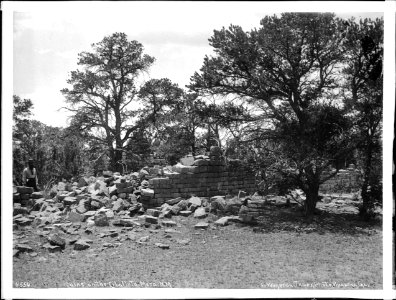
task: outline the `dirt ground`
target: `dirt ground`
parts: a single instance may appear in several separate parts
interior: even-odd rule
[[[253,226],[234,223],[224,227],[217,227],[213,223],[219,216],[210,215],[204,220],[210,224],[208,229],[194,229],[194,225],[200,221],[192,217],[173,216],[172,220],[178,224],[174,228],[163,227],[159,229],[140,227],[127,228],[117,227],[92,227],[92,233],[85,233],[85,223],[77,230],[75,236],[90,239],[91,246],[88,250],[74,251],[72,245],[67,244],[64,251],[57,253],[50,253],[41,246],[47,242],[47,233],[41,228],[26,227],[14,233],[14,243],[26,243],[35,250],[30,253],[22,253],[14,259],[13,271],[14,287],[25,283],[34,288],[75,287],[110,287],[215,288],[255,288],[272,289],[276,288],[317,289],[382,289],[382,233],[380,220],[370,223],[360,222],[356,214],[325,212],[315,217],[313,223],[305,224],[293,208],[274,207],[268,211],[268,215],[260,218],[259,223]],[[101,237],[100,234],[114,229],[113,236]],[[154,244],[159,243],[169,245],[169,249],[162,249]],[[140,238],[148,236],[148,240],[141,242]],[[67,235],[66,240],[72,240],[73,236]]]

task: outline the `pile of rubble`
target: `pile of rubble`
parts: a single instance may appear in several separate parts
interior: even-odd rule
[[[88,233],[100,228],[115,228],[120,227],[126,230],[137,230],[149,228],[156,230],[163,228],[172,228],[180,225],[171,218],[175,216],[197,219],[195,229],[207,229],[211,220],[205,220],[209,214],[220,214],[224,216],[212,223],[216,226],[224,226],[232,222],[239,222],[250,221],[245,216],[241,208],[243,199],[235,198],[225,200],[224,196],[206,197],[175,198],[168,200],[159,207],[148,207],[144,204],[153,197],[154,191],[148,187],[148,183],[144,175],[139,177],[136,173],[126,176],[122,176],[116,173],[104,172],[103,177],[82,178],[76,183],[60,182],[49,191],[43,192],[33,192],[32,188],[19,186],[14,188],[14,207],[13,228],[17,233],[19,229],[33,228],[38,229],[41,235],[48,241],[41,246],[51,252],[63,251],[68,243],[72,246],[74,250],[82,250],[90,248],[91,240],[80,238],[81,232]],[[32,248],[28,245],[20,242],[14,244],[15,256],[22,252],[31,252]],[[169,245],[161,243],[155,243],[159,248],[168,249]],[[108,236],[117,236],[118,232],[110,232]],[[238,215],[241,210],[241,216]]]

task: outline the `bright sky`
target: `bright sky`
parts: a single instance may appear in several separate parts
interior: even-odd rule
[[[260,19],[267,14],[273,14],[265,2],[232,2],[228,3],[212,2],[199,3],[187,2],[169,3],[147,2],[138,2],[120,3],[116,2],[98,3],[94,6],[90,3],[57,3],[41,4],[40,9],[35,6],[22,6],[14,11],[13,32],[14,43],[13,54],[14,54],[13,65],[14,94],[32,100],[34,104],[34,118],[48,125],[67,126],[67,111],[58,109],[66,105],[60,90],[68,86],[66,82],[70,71],[77,69],[77,54],[83,51],[90,51],[92,44],[115,32],[125,32],[130,40],[136,40],[142,43],[147,54],[155,56],[156,60],[145,79],[166,77],[183,87],[189,83],[189,78],[201,67],[204,55],[211,53],[211,48],[207,43],[214,30],[232,24],[241,25],[246,31],[259,26]],[[343,13],[339,16],[373,17],[382,16],[382,13],[366,13]]]

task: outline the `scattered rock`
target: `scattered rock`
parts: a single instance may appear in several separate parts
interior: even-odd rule
[[[33,248],[30,247],[30,246],[23,244],[18,244],[14,247],[21,252],[32,252],[34,251]]]
[[[164,225],[166,227],[174,227],[178,224],[176,222],[172,221],[162,221],[162,225]]]
[[[90,248],[90,246],[85,240],[81,239],[77,240],[74,244],[74,250],[84,250]]]
[[[178,242],[176,243],[183,245],[187,245],[192,241],[189,239],[180,239],[175,241]]]
[[[115,226],[121,226],[128,227],[141,226],[141,223],[139,223],[133,220],[133,219],[124,218],[122,219],[116,220],[111,223]]]
[[[176,204],[172,206],[171,210],[172,214],[176,215],[179,214],[180,211],[187,210],[188,205],[188,201],[186,200],[182,200]]]
[[[139,239],[138,241],[142,243],[144,243],[148,242],[149,238],[149,236],[145,236],[140,238]]]
[[[69,220],[72,222],[84,222],[87,217],[86,215],[78,213],[79,212],[74,211],[70,211],[69,216]]]
[[[209,225],[208,223],[204,222],[200,222],[195,225],[194,226],[195,229],[207,229]]]
[[[149,215],[146,215],[145,220],[145,222],[152,224],[158,224],[158,219],[159,218],[155,217]]]
[[[168,249],[171,247],[169,245],[161,243],[155,243],[156,246],[162,249]]]
[[[202,204],[202,200],[198,197],[192,197],[189,199],[188,200],[189,205],[192,205],[196,207],[200,207]]]
[[[32,194],[34,191],[35,190],[31,187],[21,186],[16,186],[17,192],[17,193],[24,194]]]
[[[76,197],[72,197],[68,196],[64,198],[63,201],[64,205],[69,205],[69,206],[73,204],[77,203],[77,199]]]
[[[224,226],[228,225],[229,218],[227,217],[223,217],[214,222],[215,225],[220,226]]]
[[[43,248],[47,249],[50,253],[61,252],[62,250],[63,249],[59,246],[55,245],[51,245],[50,243],[47,243],[43,245]]]
[[[190,216],[193,212],[191,211],[181,211],[178,213],[182,216],[186,217]]]
[[[75,244],[80,238],[81,237],[76,237],[68,239],[68,243],[71,245]]]
[[[87,218],[95,216],[97,212],[95,211],[91,211],[93,210],[89,211],[88,211],[83,214],[87,217]]]
[[[97,209],[101,208],[102,207],[103,207],[102,203],[98,201],[94,200],[92,200],[90,204],[91,208],[96,210]]]
[[[25,207],[20,207],[20,203],[19,206],[15,207],[14,205],[13,216],[15,216],[21,214],[21,215],[25,215],[29,214],[29,210]]]
[[[155,209],[147,209],[146,212],[146,214],[150,216],[157,217],[160,215],[160,211]]]
[[[33,192],[31,195],[32,198],[34,199],[38,199],[43,198],[43,192],[39,191],[40,192]]]
[[[143,201],[147,201],[151,200],[154,196],[154,190],[152,189],[147,188],[143,188],[142,190],[141,188],[141,198],[139,198]]]
[[[66,242],[65,239],[61,238],[58,234],[51,234],[48,238],[49,243],[54,246],[58,246],[62,248],[60,249],[65,249]]]
[[[109,226],[109,222],[107,216],[104,214],[99,214],[95,215],[94,219],[95,225],[101,227],[105,226]]]
[[[180,197],[177,197],[179,198],[171,199],[166,201],[166,204],[173,205],[174,205],[178,203],[182,200],[184,200]]]
[[[116,200],[113,204],[112,210],[116,212],[119,212],[124,209],[124,201],[121,199],[117,199],[119,200]]]
[[[223,196],[215,196],[210,199],[211,201],[210,207],[212,212],[223,211],[225,211],[226,206],[226,202]]]
[[[207,211],[206,213],[205,208],[201,207],[200,207],[196,209],[194,213],[194,218],[205,218],[207,215]]]
[[[33,220],[25,217],[20,217],[15,219],[14,220],[14,221],[17,225],[22,226],[28,226],[32,224]]]
[[[114,219],[114,215],[115,216],[113,211],[109,210],[111,211],[108,211],[104,214],[106,215],[108,219]]]

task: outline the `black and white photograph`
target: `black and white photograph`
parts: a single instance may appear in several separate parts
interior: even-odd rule
[[[2,96],[2,221],[2,235],[8,231],[8,242],[2,244],[2,261],[7,261],[8,270],[2,269],[2,281],[6,275],[12,291],[28,297],[41,290],[56,298],[68,296],[76,289],[104,297],[123,289],[127,298],[146,298],[145,291],[153,292],[150,298],[166,298],[167,292],[178,291],[173,297],[195,298],[194,289],[215,297],[282,296],[294,297],[305,291],[311,296],[333,296],[391,298],[394,275],[392,220],[394,201],[392,194],[392,154],[393,130],[395,68],[394,57],[395,24],[389,50],[385,42],[389,21],[386,10],[396,6],[383,3],[341,2],[324,8],[313,2],[300,7],[264,2],[229,2],[97,1],[33,2],[3,3],[9,36],[3,35],[3,61],[8,61],[2,71],[8,83]],[[385,86],[393,90],[384,97]],[[4,245],[10,248],[5,259]]]

